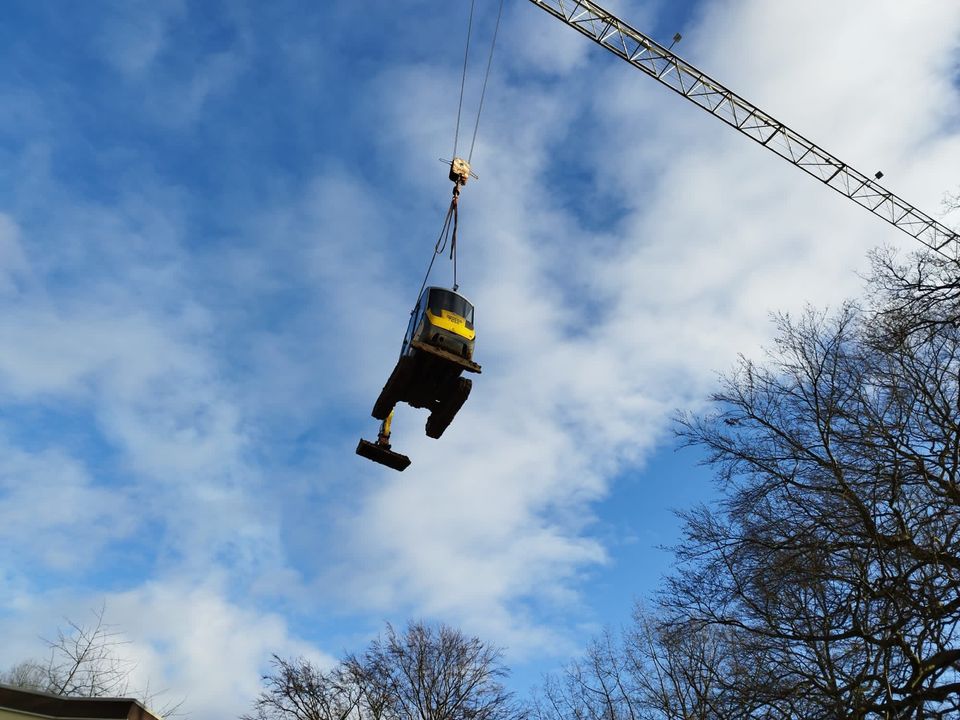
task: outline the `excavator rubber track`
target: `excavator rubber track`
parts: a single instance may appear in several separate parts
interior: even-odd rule
[[[472,380],[460,377],[457,381],[455,387],[429,416],[426,423],[426,435],[431,438],[436,439],[440,438],[468,398],[472,387]]]
[[[409,355],[401,356],[376,400],[371,415],[378,420],[384,420],[398,402],[405,402],[415,407],[434,408],[436,398],[445,406],[449,405],[447,394],[458,392],[455,378],[463,371],[481,373],[480,365],[456,354],[419,341],[412,341],[411,347],[420,357]],[[432,379],[446,375],[446,378],[438,388]],[[462,404],[462,400],[454,409],[451,420]],[[438,374],[437,368],[447,368]]]
[[[403,356],[398,361],[376,401],[371,414],[377,420],[385,420],[398,402],[402,401],[404,388],[410,383],[413,373],[413,360],[407,356]]]

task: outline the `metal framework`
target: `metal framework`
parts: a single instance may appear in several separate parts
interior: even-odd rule
[[[955,260],[960,259],[960,238],[955,232],[810,141],[703,73],[655,41],[589,0],[529,0],[534,4],[768,149],[934,250]]]

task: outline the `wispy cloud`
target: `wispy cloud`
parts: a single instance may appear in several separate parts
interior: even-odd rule
[[[696,407],[739,350],[752,354],[769,335],[768,312],[839,301],[857,291],[866,248],[899,241],[895,232],[525,4],[509,4],[475,156],[477,172],[461,197],[460,282],[477,306],[479,375],[471,398],[440,442],[423,437],[424,412],[399,409],[394,441],[415,463],[400,476],[354,457],[357,435],[376,431],[369,409],[391,367],[450,192],[438,158],[450,155],[459,64],[425,49],[435,39],[439,13],[422,33],[396,3],[373,3],[360,19],[352,2],[325,9],[335,40],[314,15],[298,21],[289,4],[194,18],[195,6],[174,3],[110,12],[83,52],[94,53],[87,92],[1,74],[0,98],[16,98],[16,111],[0,123],[15,141],[0,144],[21,182],[0,182],[0,517],[7,600],[0,611],[0,630],[15,632],[0,664],[20,659],[37,631],[106,597],[111,620],[129,632],[142,676],[185,696],[198,717],[232,717],[256,690],[258,670],[270,652],[314,654],[322,660],[379,628],[381,620],[423,616],[450,621],[510,647],[510,660],[540,661],[572,650],[578,628],[591,622],[592,579],[624,549],[605,542],[598,500],[619,498],[618,477],[635,474],[662,445],[675,407]],[[695,62],[867,172],[881,166],[894,188],[924,207],[935,208],[960,159],[960,135],[951,123],[960,11],[944,3],[776,6],[758,1],[702,3],[684,30],[683,49]],[[619,5],[637,25],[653,17],[654,5]],[[398,29],[386,47],[374,44],[373,22]],[[69,75],[70,48],[61,48],[51,73]],[[35,55],[21,49],[16,61],[38,73]]]

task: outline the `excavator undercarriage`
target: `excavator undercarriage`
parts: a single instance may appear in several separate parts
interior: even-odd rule
[[[410,352],[399,359],[375,403],[371,416],[381,421],[388,418],[397,402],[405,402],[414,407],[427,409],[431,412],[426,425],[426,434],[432,438],[440,438],[468,397],[472,386],[471,379],[460,377],[463,371],[478,373],[482,370],[478,364],[440,348],[415,340],[411,344]]]
[[[396,403],[403,403],[429,411],[425,429],[427,436],[436,439],[441,437],[467,399],[472,388],[472,381],[462,376],[464,372],[481,373],[481,366],[472,360],[474,335],[473,324],[473,306],[456,292],[442,288],[431,287],[426,289],[411,315],[411,320],[400,357],[382,389],[373,407],[372,416],[381,422],[377,442],[361,440],[356,450],[357,454],[397,470],[404,470],[410,463],[409,458],[391,450],[389,441],[392,418]]]

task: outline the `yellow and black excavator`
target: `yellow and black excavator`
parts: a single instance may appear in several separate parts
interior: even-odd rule
[[[381,422],[377,442],[360,439],[356,454],[396,470],[403,471],[411,462],[408,457],[392,450],[389,441],[394,407],[399,402],[405,402],[413,407],[424,408],[431,412],[426,422],[426,434],[432,438],[439,438],[450,424],[470,394],[473,381],[462,376],[463,372],[481,373],[481,367],[473,361],[475,334],[473,305],[455,290],[439,287],[426,287],[414,307],[397,363],[374,404],[372,416]]]

